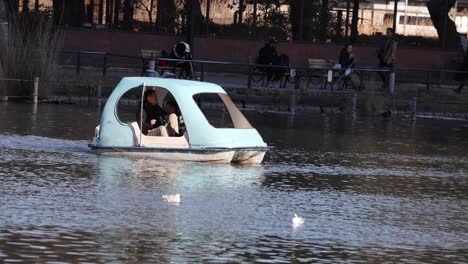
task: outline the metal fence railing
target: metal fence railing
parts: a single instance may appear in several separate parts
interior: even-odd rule
[[[175,72],[178,78],[183,78],[217,82],[217,74],[227,79],[229,75],[234,76],[237,87],[250,88],[256,85],[262,87],[267,83],[267,71],[281,70],[283,72],[281,81],[277,83],[278,88],[309,88],[339,90],[343,88],[342,82],[335,83],[335,79],[342,81],[346,78],[334,77],[343,75],[343,70],[326,67],[290,66],[278,66],[203,60],[185,60],[166,58],[156,58],[156,65],[162,60],[168,62],[170,66],[156,67],[156,71],[170,71]],[[378,73],[395,74],[394,84],[384,84],[390,89],[400,85],[416,83],[423,86],[429,91],[431,88],[448,86],[456,84],[456,75],[468,75],[468,72],[446,69],[407,68],[397,67],[392,69],[373,67],[356,67],[352,70],[357,73],[362,83],[371,82],[379,82]],[[60,64],[75,67],[77,74],[89,68],[94,71],[99,70],[103,77],[107,75],[109,70],[117,68],[126,68],[144,72],[144,60],[138,56],[132,56],[102,52],[76,51],[63,51]],[[194,67],[194,76],[185,76],[175,64],[189,61]],[[326,80],[331,70],[333,77],[330,83]]]

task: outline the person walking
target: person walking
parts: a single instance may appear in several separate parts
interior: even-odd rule
[[[379,60],[379,68],[387,68],[392,69],[394,65],[398,43],[395,33],[394,28],[387,28],[386,35],[386,40],[384,44],[377,52],[377,56]],[[385,72],[379,71],[379,75],[383,83],[383,88],[386,88],[387,84],[387,73]]]

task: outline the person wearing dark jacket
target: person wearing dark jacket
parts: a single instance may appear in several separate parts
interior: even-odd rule
[[[339,60],[339,64],[340,64],[342,68],[350,68],[354,66],[355,62],[355,57],[353,53],[352,52],[352,45],[348,44],[347,43],[341,51],[340,50]]]
[[[384,68],[393,68],[394,62],[395,60],[398,43],[397,39],[395,35],[395,32],[393,28],[388,28],[386,32],[386,36],[387,38],[383,46],[378,50],[377,51],[377,56],[379,60],[379,67]],[[384,87],[388,86],[387,85],[387,74],[384,72],[379,72],[379,76],[381,77],[383,84]]]
[[[464,56],[464,60],[462,66],[460,67],[460,71],[464,71],[462,73],[458,73],[457,76],[458,81],[460,82],[458,88],[453,90],[457,93],[461,93],[468,79],[468,49],[467,49]]]
[[[344,47],[341,51],[339,57],[339,63],[341,66],[342,72],[345,76],[345,81],[346,83],[351,85],[355,90],[363,89],[363,87],[361,87],[361,82],[359,76],[354,72],[350,70],[355,66],[356,60],[355,56],[352,52],[352,45],[348,44],[344,46]]]
[[[164,118],[167,114],[158,104],[158,100],[157,95],[155,90],[147,90],[144,95],[143,110],[144,111],[140,112],[142,106],[139,104],[136,118],[139,126],[141,121],[141,128],[143,135],[156,136],[168,136],[167,130],[164,125]]]
[[[257,63],[263,65],[273,65],[276,61],[278,54],[274,45],[275,44],[275,40],[270,40],[269,42],[265,43],[264,47],[262,47],[259,51],[258,60],[257,58]],[[267,84],[271,81],[273,74],[275,71],[270,67],[264,67],[263,70],[266,73],[267,77]]]

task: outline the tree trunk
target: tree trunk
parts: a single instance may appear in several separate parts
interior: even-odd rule
[[[342,29],[343,23],[343,12],[342,10],[338,10],[337,14],[337,18],[335,28],[335,40],[339,42],[340,41],[342,41],[343,35]]]
[[[4,1],[0,1],[0,45],[1,47],[5,47],[8,42],[8,23],[7,25],[8,20],[9,12],[13,8],[8,3]],[[6,94],[6,87],[7,87],[5,82],[0,82],[0,96],[5,96]],[[1,56],[0,59],[0,77],[4,77],[3,64],[4,63],[1,59]]]
[[[53,17],[54,23],[58,25],[61,24],[62,24],[63,10],[64,0],[53,0]]]
[[[99,24],[103,24],[104,7],[104,0],[99,0],[98,17],[98,22]]]
[[[254,4],[253,13],[253,19],[251,29],[251,36],[254,37],[256,36],[257,21],[258,9],[258,5],[257,0],[253,0],[253,6]]]
[[[111,13],[110,6],[110,1],[112,0],[106,0],[105,3],[105,24],[109,25],[111,22],[112,24],[112,20],[110,20],[110,11]]]
[[[319,12],[319,2],[307,0],[302,0],[300,1],[291,1],[291,9],[290,17],[292,29],[293,39],[310,40],[314,40],[316,36],[317,31],[321,25],[317,25],[318,23],[316,16],[317,12]]]
[[[319,37],[321,41],[325,41],[327,39],[329,24],[329,12],[328,5],[329,1],[327,0],[322,0],[322,3],[320,11],[320,22]]]
[[[154,0],[150,0],[150,5],[148,13],[149,21],[150,25],[154,24],[153,23],[153,18],[154,4]]]
[[[8,23],[10,10],[11,10],[7,3],[3,1],[0,1],[0,43],[6,43],[8,40]],[[0,61],[0,76],[2,76],[2,72],[1,63]]]
[[[68,1],[64,1],[64,24],[71,26],[78,27],[80,27],[85,19],[85,7],[84,0],[66,0]]]
[[[205,34],[209,36],[211,20],[210,22],[211,1],[212,0],[207,0],[206,2],[206,6],[205,23]]]
[[[85,13],[85,7],[84,0],[53,0],[53,9],[54,23],[77,27],[80,27],[86,18]]]
[[[171,33],[175,32],[175,28],[176,14],[177,13],[176,8],[174,1],[175,0],[158,0],[157,3],[157,10],[155,26],[157,32],[166,32]]]
[[[35,2],[34,9],[37,14],[39,11],[39,7],[40,5],[39,0],[35,0]]]
[[[133,15],[134,9],[133,2],[130,0],[124,0],[123,13],[123,27],[126,29],[131,29],[133,25]]]
[[[298,1],[291,1],[290,16],[292,31],[293,39],[298,40],[314,40],[315,38],[314,26],[316,23],[315,19],[315,15],[318,11],[318,6],[317,2],[308,0],[302,0]]]
[[[90,3],[88,4],[87,13],[87,17],[88,23],[93,24],[94,22],[94,9],[95,5],[94,0],[90,0]]]
[[[187,37],[187,41],[192,40],[192,39],[196,34],[200,34],[201,29],[201,25],[203,21],[203,16],[201,10],[200,1],[198,0],[187,0],[185,9],[187,13],[186,29]]]
[[[114,9],[114,14],[113,19],[114,27],[118,27],[119,23],[119,19],[121,7],[121,2],[120,0],[116,0],[115,2]]]
[[[353,13],[351,25],[351,41],[355,41],[357,39],[358,35],[358,29],[359,11],[359,0],[354,0],[353,9]]]
[[[460,47],[460,40],[459,35],[457,31],[455,23],[449,18],[449,12],[451,8],[455,5],[456,0],[431,0],[427,3],[427,7],[431,17],[433,23],[438,33],[440,44],[442,48],[449,48],[451,49]]]
[[[24,13],[28,13],[30,11],[29,6],[29,0],[22,0],[22,12]]]
[[[238,19],[238,23],[241,24],[243,21],[243,17],[245,5],[245,1],[243,0],[239,0]]]

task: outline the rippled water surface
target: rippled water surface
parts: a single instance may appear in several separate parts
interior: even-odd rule
[[[127,262],[136,263],[159,262],[259,262],[269,263],[310,262],[330,263],[343,262],[406,262],[467,263],[468,256],[468,123],[459,121],[419,119],[415,122],[402,117],[395,117],[391,120],[360,118],[354,120],[338,115],[300,114],[293,118],[286,115],[250,112],[245,113],[253,125],[258,128],[267,143],[273,147],[262,166],[215,165],[99,156],[90,153],[87,144],[98,121],[99,112],[96,107],[53,105],[40,105],[37,109],[25,104],[0,104],[0,262]],[[180,193],[183,201],[178,205],[165,202],[160,195]],[[291,219],[295,213],[305,218],[305,224],[294,229]]]

